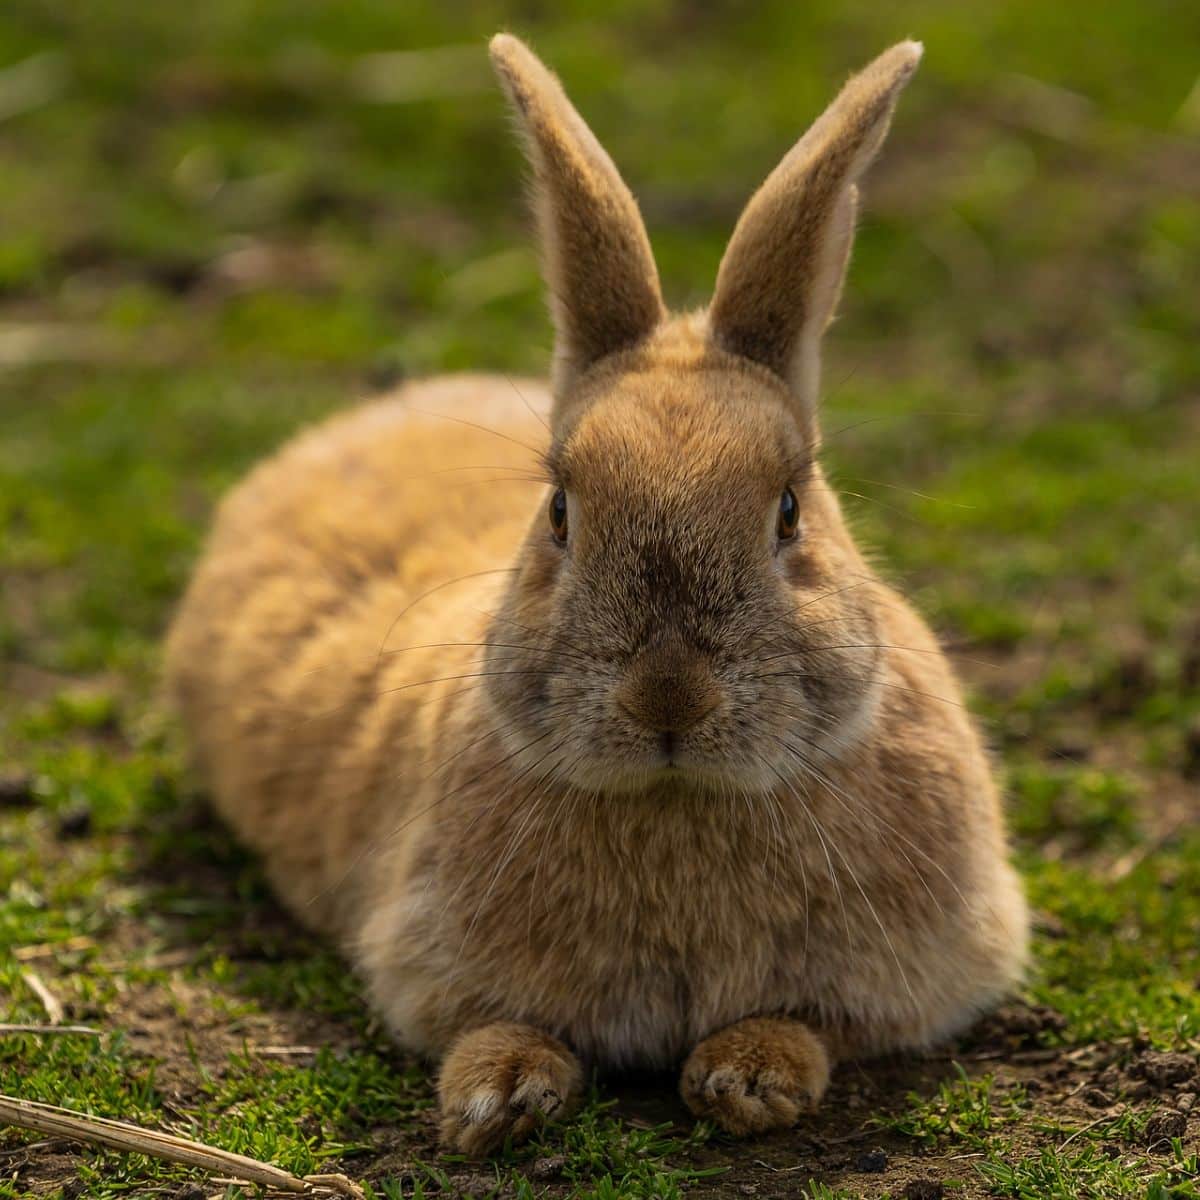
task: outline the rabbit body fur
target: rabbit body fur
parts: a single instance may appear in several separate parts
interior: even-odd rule
[[[988,761],[948,664],[924,623],[858,552],[818,463],[815,348],[840,291],[859,174],[875,150],[917,52],[899,46],[854,80],[756,196],[734,235],[709,312],[668,318],[633,200],[554,80],[519,42],[502,35],[492,51],[529,141],[559,340],[552,385],[480,374],[423,381],[304,432],[227,497],[168,641],[167,679],[217,809],[262,859],[277,893],[303,921],[338,938],[399,1041],[443,1065],[440,1086],[446,1139],[473,1153],[568,1110],[581,1085],[580,1059],[604,1066],[685,1064],[682,1089],[689,1106],[737,1133],[786,1125],[820,1096],[835,1058],[924,1046],[960,1028],[1013,986],[1025,962],[1026,914]],[[780,491],[796,498],[798,535],[776,534]],[[564,539],[546,522],[547,501],[560,488],[571,525]]]

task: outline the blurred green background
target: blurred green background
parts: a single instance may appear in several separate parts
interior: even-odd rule
[[[142,958],[204,915],[188,977],[207,994],[271,1008],[296,1000],[362,1022],[361,1004],[330,958],[288,957],[246,982],[213,920],[263,896],[255,875],[208,831],[189,840],[168,824],[188,786],[154,690],[158,641],[220,491],[298,425],[407,376],[463,368],[542,372],[551,344],[523,199],[523,168],[486,63],[485,38],[500,27],[525,35],[553,66],[640,198],[672,303],[702,304],[741,204],[853,69],[902,36],[922,38],[928,53],[866,188],[857,252],[825,364],[827,459],[857,529],[954,648],[1006,778],[1017,845],[1043,929],[1029,997],[1065,1014],[1051,1037],[1066,1047],[1135,1036],[1184,1047],[1200,1035],[1200,538],[1200,5],[1158,0],[1083,3],[649,2],[407,3],[211,0],[204,4],[6,0],[0,15],[0,791],[0,991],[14,1021],[39,1012],[9,949],[90,939],[95,946],[57,958],[56,990],[103,1025],[128,984],[168,986]],[[154,1120],[162,1097],[125,1046],[0,1040],[0,1088]],[[187,885],[137,877],[149,836],[214,855],[238,889],[205,909]],[[297,1165],[313,1141],[277,1103],[271,1154]],[[241,1123],[219,1123],[217,1095],[202,1091],[200,1129],[266,1152]],[[348,1050],[357,1085],[376,1095],[376,1077]],[[345,1145],[340,1107],[317,1142]],[[304,1077],[320,1092],[330,1077],[319,1065]]]
[[[828,429],[866,412],[885,420],[830,447],[835,464],[902,488],[936,480],[939,496],[983,507],[920,509],[917,530],[864,513],[905,568],[958,565],[930,601],[976,636],[1025,633],[1042,586],[1070,574],[1090,603],[1114,576],[1129,584],[1122,615],[1162,634],[1194,595],[1197,565],[1170,510],[1189,500],[1190,464],[1172,459],[1193,427],[1198,361],[1200,9],[1165,1],[1105,5],[808,3],[718,4],[211,3],[201,6],[11,1],[0,15],[0,359],[5,441],[6,561],[36,579],[39,566],[68,561],[86,577],[83,612],[74,589],[40,597],[36,634],[9,614],[4,635],[44,665],[97,670],[161,627],[163,605],[179,588],[211,495],[298,421],[358,391],[403,375],[461,368],[543,369],[550,341],[523,204],[522,167],[486,63],[485,36],[501,26],[524,32],[559,72],[640,196],[673,303],[703,303],[727,235],[746,197],[851,70],[903,34],[924,38],[928,55],[868,191],[853,273],[826,370]]]

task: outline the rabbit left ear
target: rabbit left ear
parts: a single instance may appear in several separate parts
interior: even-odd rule
[[[838,301],[851,245],[857,199],[856,183],[883,143],[900,91],[916,69],[924,49],[912,41],[897,44],[848,81],[836,99],[780,163],[749,202],[736,227],[720,266],[710,313],[711,336],[719,346],[768,367],[789,384],[797,402],[797,416],[805,432],[815,439],[820,339]]]
[[[637,205],[611,160],[567,98],[559,82],[518,38],[499,33],[490,42],[491,59],[523,132],[535,175],[535,201],[546,279],[556,331],[554,390],[559,401],[572,380],[600,358],[643,340],[665,316],[659,282],[648,238]]]

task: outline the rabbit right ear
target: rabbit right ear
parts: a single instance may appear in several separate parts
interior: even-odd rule
[[[557,336],[554,375],[555,400],[559,403],[572,380],[600,358],[643,340],[665,316],[659,282],[646,232],[635,202],[611,160],[567,98],[559,82],[521,41],[509,34],[497,34],[490,43],[491,59],[524,133],[535,176],[535,200],[546,278]]]
[[[710,313],[711,336],[720,347],[764,365],[790,385],[802,429],[815,441],[820,338],[837,304],[852,240],[857,194],[855,185],[883,142],[900,91],[916,69],[922,54],[921,44],[909,41],[894,46],[853,77],[753,196],[738,222],[720,266]]]

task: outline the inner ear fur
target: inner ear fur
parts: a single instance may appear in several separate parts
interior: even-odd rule
[[[558,80],[517,37],[499,33],[490,43],[491,58],[522,132],[534,176],[534,202],[543,256],[543,266],[556,333],[554,387],[557,408],[575,378],[602,357],[644,340],[665,316],[658,276],[646,231],[635,200],[603,148],[567,98]]]
[[[846,83],[838,96],[774,170],[750,200],[736,226],[721,263],[709,313],[711,337],[719,347],[768,367],[790,386],[801,426],[815,441],[820,339],[836,308],[852,244],[857,201],[856,183],[883,143],[899,94],[916,69],[923,52],[920,43],[906,41],[892,47]]]

